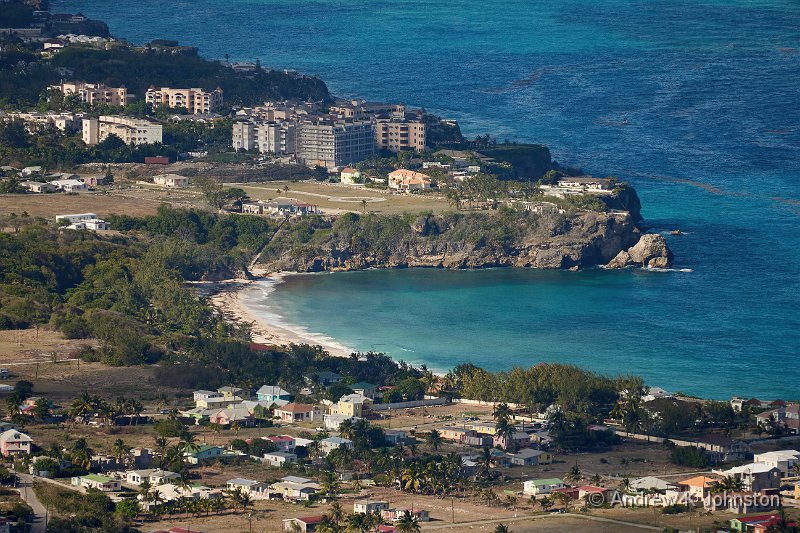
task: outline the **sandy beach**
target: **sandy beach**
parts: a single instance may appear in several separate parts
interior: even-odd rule
[[[305,344],[321,346],[332,355],[339,356],[349,356],[351,351],[331,342],[325,342],[312,335],[307,335],[288,329],[283,325],[276,323],[269,318],[253,311],[242,300],[241,295],[248,287],[252,287],[259,280],[237,280],[226,282],[221,289],[210,296],[210,301],[223,315],[227,319],[236,323],[252,323],[251,335],[253,342],[283,346],[291,344]],[[279,283],[284,274],[272,274],[261,279],[272,280]]]

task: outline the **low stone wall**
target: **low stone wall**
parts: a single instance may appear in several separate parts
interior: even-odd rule
[[[413,401],[392,403],[388,404],[374,404],[369,407],[373,411],[386,411],[392,409],[403,409],[419,407],[434,406],[438,406],[445,405],[449,403],[446,398],[435,398],[433,399],[429,399]]]

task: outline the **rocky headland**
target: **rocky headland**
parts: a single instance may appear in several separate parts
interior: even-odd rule
[[[360,270],[370,268],[397,268],[420,267],[458,269],[474,269],[494,267],[508,267],[554,269],[577,269],[591,267],[623,268],[632,266],[665,268],[671,265],[673,256],[662,236],[642,233],[630,215],[616,213],[582,212],[570,215],[536,215],[529,213],[517,217],[480,213],[413,216],[345,215],[332,222],[318,219],[313,223],[307,220],[288,225],[267,248],[261,259],[261,265],[267,271],[315,272]]]

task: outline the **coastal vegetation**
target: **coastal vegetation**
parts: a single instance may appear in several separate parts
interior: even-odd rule
[[[138,97],[137,103],[130,105],[142,107],[144,94],[151,85],[162,87],[177,86],[200,87],[210,89],[220,87],[224,90],[226,105],[257,105],[267,100],[295,98],[316,101],[331,98],[326,85],[318,78],[262,68],[258,64],[253,72],[238,72],[218,61],[206,60],[195,53],[178,53],[155,46],[136,47],[117,42],[108,50],[79,46],[69,46],[55,54],[51,60],[43,59],[32,45],[17,43],[4,46],[0,58],[0,107],[37,107],[41,110],[90,110],[71,98],[59,98],[49,101],[47,86],[61,82],[65,70],[71,71],[73,79],[80,79],[90,83],[102,83],[116,87],[123,86]],[[112,110],[97,108],[94,112],[107,112]]]

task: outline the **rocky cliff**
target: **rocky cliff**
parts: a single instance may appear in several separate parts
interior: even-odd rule
[[[318,272],[380,268],[424,267],[466,269],[506,266],[552,269],[564,269],[606,265],[620,258],[620,253],[627,253],[621,267],[632,265],[667,266],[673,259],[661,236],[647,235],[643,237],[630,216],[590,212],[570,216],[522,214],[454,214],[439,216],[412,216],[344,215],[332,223],[319,218],[304,220],[288,225],[262,255],[262,265],[272,271]],[[658,238],[664,246],[658,247]]]

